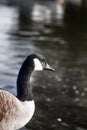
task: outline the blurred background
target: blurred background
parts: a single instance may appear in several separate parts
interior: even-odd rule
[[[36,53],[45,56],[48,62],[52,67],[56,69],[55,73],[47,72],[36,72],[32,74],[31,83],[33,88],[33,92],[36,105],[36,110],[34,115],[31,121],[25,127],[19,130],[87,130],[87,15],[87,0],[0,0],[0,87],[9,91],[16,95],[16,81],[19,69],[26,56],[32,53]]]

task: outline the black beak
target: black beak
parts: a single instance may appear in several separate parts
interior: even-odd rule
[[[54,69],[47,64],[46,65],[44,69],[44,70],[55,71],[55,69]]]

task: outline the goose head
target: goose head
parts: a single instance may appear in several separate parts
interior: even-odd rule
[[[32,54],[33,55],[29,55],[32,57],[34,65],[34,71],[40,71],[44,70],[55,71],[47,62],[45,58],[43,56]]]

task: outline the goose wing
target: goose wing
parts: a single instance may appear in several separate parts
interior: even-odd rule
[[[6,91],[2,90],[0,90],[0,123],[3,121],[9,122],[7,121],[12,118],[12,116],[13,118],[17,110],[16,97],[14,96],[10,93]]]

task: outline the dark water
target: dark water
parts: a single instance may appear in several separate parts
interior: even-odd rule
[[[45,56],[51,66],[55,68],[56,71],[54,73],[50,72],[36,72],[32,74],[31,83],[33,88],[33,92],[36,105],[36,109],[35,114],[29,124],[21,130],[83,130],[87,129],[87,30],[86,25],[82,24],[74,24],[64,23],[62,22],[61,27],[59,23],[46,24],[38,22],[33,22],[28,25],[23,25],[18,21],[17,8],[9,7],[5,6],[1,6],[0,9],[0,87],[5,89],[11,92],[16,96],[16,80],[19,69],[22,63],[26,56],[32,53],[37,53]]]

